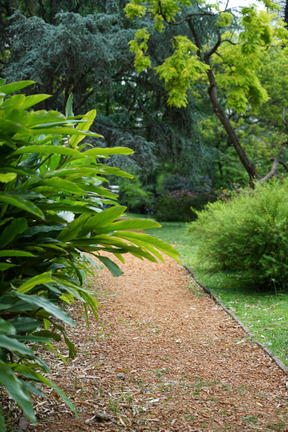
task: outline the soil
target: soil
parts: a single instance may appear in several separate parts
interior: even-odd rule
[[[66,364],[46,357],[54,373],[49,377],[68,394],[79,412],[78,420],[53,391],[45,390],[48,400],[36,399],[35,405],[39,422],[36,427],[30,425],[27,432],[78,432],[155,431],[159,432],[234,431],[288,431],[288,408],[287,377],[261,348],[251,340],[239,325],[196,284],[183,267],[171,259],[159,264],[139,260],[129,255],[124,266],[125,274],[115,279],[105,269],[95,273],[95,277],[89,280],[89,287],[94,290],[102,305],[99,311],[99,322],[91,321],[88,330],[82,305],[72,306],[71,311],[78,328],[68,331],[78,350],[77,357]],[[63,346],[60,350],[67,354]]]

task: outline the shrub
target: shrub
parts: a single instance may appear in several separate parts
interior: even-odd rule
[[[136,213],[145,214],[151,209],[154,197],[153,193],[145,189],[141,183],[139,177],[136,175],[133,180],[123,179],[120,180],[119,202],[127,207],[127,211]]]
[[[156,203],[155,210],[155,218],[160,221],[183,222],[189,222],[196,219],[197,215],[196,210],[202,209],[206,203],[210,200],[210,193],[203,191],[197,192],[193,192],[183,189],[185,190],[175,190],[169,193],[162,194],[158,199]]]
[[[159,250],[177,259],[177,253],[171,246],[147,235],[126,230],[140,230],[160,225],[150,220],[132,220],[116,221],[126,209],[117,203],[116,196],[103,187],[106,176],[114,175],[129,178],[130,175],[116,168],[104,165],[99,160],[113,154],[130,154],[132,150],[125,148],[88,148],[80,142],[87,136],[99,136],[88,131],[96,114],[94,110],[81,117],[73,117],[71,97],[68,102],[65,115],[55,111],[35,111],[31,109],[35,104],[47,99],[47,95],[9,95],[34,83],[30,81],[6,84],[1,79],[0,86],[0,227],[0,383],[32,422],[36,421],[30,394],[45,395],[34,383],[39,381],[53,388],[75,413],[75,408],[60,388],[42,374],[50,370],[34,349],[40,345],[45,349],[57,354],[53,342],[64,338],[72,358],[75,354],[75,348],[65,332],[64,325],[76,326],[62,306],[77,299],[83,303],[88,321],[88,308],[97,317],[98,303],[92,293],[83,286],[86,275],[90,270],[88,265],[92,255],[99,263],[104,263],[115,276],[122,274],[119,268],[108,256],[102,256],[102,251],[110,252],[123,261],[123,254],[128,253],[157,262],[156,257],[163,259]],[[5,432],[5,420],[0,407],[0,430]],[[108,209],[102,210],[106,204],[112,205]]]
[[[274,181],[260,185],[254,190],[243,190],[241,194],[232,198],[227,202],[219,201],[209,204],[205,210],[198,213],[198,220],[190,224],[189,234],[200,241],[198,256],[200,260],[204,259],[219,268],[241,271],[248,271],[252,281],[258,285],[287,286],[288,276],[288,199],[287,190],[288,182],[282,183]]]

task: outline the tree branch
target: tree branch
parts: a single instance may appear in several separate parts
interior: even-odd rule
[[[188,22],[188,20],[192,18],[194,16],[214,16],[215,14],[211,12],[208,12],[205,11],[201,12],[188,14],[185,18],[184,17],[181,21],[173,22],[168,23],[171,25],[175,25],[175,26],[183,24],[184,22]]]
[[[287,146],[288,142],[287,140],[286,142],[282,143],[281,147],[276,156],[274,159],[274,161],[270,171],[268,174],[258,181],[259,184],[261,184],[267,181],[272,178],[275,174],[278,168],[280,161],[280,156],[282,153],[284,149],[284,148],[286,144]]]
[[[282,120],[288,130],[288,125],[286,119],[285,121],[285,116],[287,107],[286,105],[283,109],[282,114]]]
[[[201,60],[201,44],[200,42],[197,34],[193,24],[190,18],[189,20],[187,20],[188,25],[193,36],[195,41],[195,43],[198,49],[197,54],[197,55]]]

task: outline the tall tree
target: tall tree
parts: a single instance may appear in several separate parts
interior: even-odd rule
[[[174,28],[186,24],[187,29],[185,34],[179,32],[177,36],[171,36],[173,53],[154,69],[165,82],[166,89],[169,93],[168,104],[181,108],[187,105],[187,93],[197,81],[202,80],[204,86],[207,82],[208,93],[214,112],[220,121],[249,177],[251,185],[259,178],[257,170],[242,146],[229,117],[230,110],[234,109],[240,113],[245,111],[249,105],[257,107],[268,99],[268,94],[261,84],[256,74],[266,50],[270,45],[287,42],[287,33],[281,22],[273,21],[273,16],[268,12],[258,11],[255,6],[243,7],[240,15],[233,15],[231,9],[220,10],[219,5],[210,5],[205,2],[198,3],[192,0],[173,0],[163,1],[149,0],[148,2],[132,0],[125,8],[128,16],[132,18],[152,15],[155,21],[155,29],[161,32],[165,28]],[[136,32],[136,36],[131,43],[131,50],[135,55],[135,65],[139,73],[151,66],[151,61],[146,53],[149,46],[149,31],[144,27]],[[277,168],[279,160],[278,153],[272,167],[265,180],[273,176]],[[268,0],[264,0],[264,4],[269,11],[275,9],[274,4]],[[206,38],[203,40],[203,28],[205,28]],[[219,69],[223,68],[221,74],[216,74]],[[209,39],[207,44],[207,34]]]

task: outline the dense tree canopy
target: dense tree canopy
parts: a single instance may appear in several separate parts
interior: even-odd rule
[[[260,81],[257,73],[267,50],[271,48],[275,50],[286,43],[288,34],[281,21],[275,20],[275,15],[268,13],[278,7],[269,1],[264,1],[267,11],[257,11],[256,6],[243,7],[240,16],[234,15],[227,5],[223,11],[218,5],[211,5],[205,2],[200,4],[192,1],[176,1],[160,2],[152,0],[147,2],[132,1],[125,8],[127,15],[131,18],[152,15],[155,22],[155,29],[161,32],[165,27],[172,28],[180,26],[176,36],[171,33],[172,54],[164,59],[155,69],[160,78],[164,80],[166,89],[168,93],[168,104],[179,108],[187,105],[187,92],[193,89],[195,83],[201,81],[207,85],[209,97],[215,114],[219,119],[252,183],[259,178],[258,172],[241,143],[237,134],[230,120],[230,116],[233,111],[241,114],[254,109],[268,101],[269,97],[267,91]],[[149,47],[149,40],[150,34],[146,27],[144,19],[143,27],[139,29],[130,45],[135,57],[135,66],[139,73],[151,66],[150,58],[146,53]],[[267,179],[274,175],[278,164],[278,153],[270,173],[264,178]],[[181,26],[184,22],[187,28],[186,33],[181,33]],[[203,38],[203,27],[205,34]]]
[[[131,170],[139,174],[142,182],[154,185],[166,176],[179,174],[194,184],[222,186],[235,182],[245,182],[245,168],[251,179],[262,177],[270,170],[270,166],[286,138],[286,128],[282,120],[282,111],[287,102],[285,32],[280,24],[272,25],[270,14],[251,7],[233,11],[229,8],[224,11],[198,2],[150,2],[151,10],[139,19],[129,20],[124,13],[125,1],[47,0],[11,1],[1,0],[1,13],[0,30],[2,38],[0,72],[7,80],[32,79],[36,81],[34,90],[54,96],[42,102],[42,109],[56,108],[62,111],[70,93],[74,94],[74,110],[75,114],[97,107],[98,112],[95,127],[105,139],[91,141],[93,145],[110,146],[127,145],[136,151],[130,158],[111,158],[111,162]],[[138,1],[125,7],[131,15],[143,10],[143,6]],[[280,168],[285,170],[285,145],[281,151]],[[272,4],[265,2],[268,8],[273,9]],[[154,18],[159,32],[153,30],[155,23]],[[134,67],[135,54],[138,71]],[[144,52],[149,49],[149,56]]]

